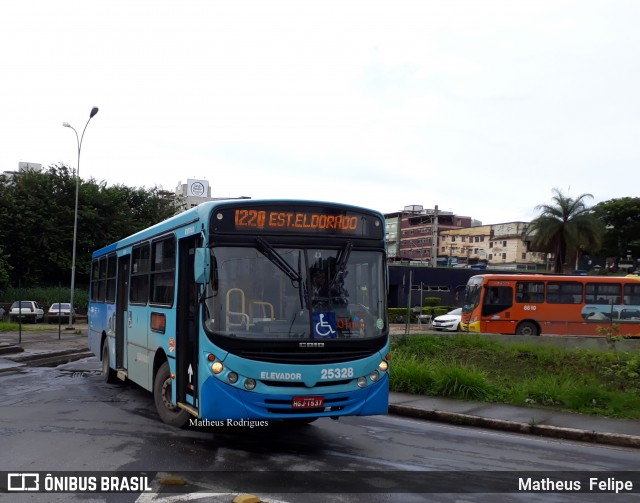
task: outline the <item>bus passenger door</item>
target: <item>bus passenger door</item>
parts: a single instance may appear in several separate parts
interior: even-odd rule
[[[178,295],[176,325],[176,402],[190,407],[192,413],[199,408],[198,399],[198,359],[199,347],[198,343],[199,325],[199,310],[197,285],[194,280],[194,263],[195,249],[198,243],[198,238],[183,238],[179,243]]]
[[[514,332],[515,324],[511,317],[511,310],[513,306],[513,290],[512,286],[495,285],[490,282],[484,293],[484,298],[481,315],[488,332],[509,334]]]
[[[110,327],[114,325],[115,336],[116,367],[117,371],[126,369],[126,335],[128,327],[127,323],[128,313],[129,274],[130,255],[126,255],[118,258],[117,291],[115,315],[115,320],[109,320]]]

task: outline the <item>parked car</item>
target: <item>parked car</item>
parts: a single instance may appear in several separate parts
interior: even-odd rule
[[[462,308],[457,308],[446,313],[448,314],[438,316],[434,318],[432,324],[432,328],[436,330],[449,331],[460,331],[461,315]]]
[[[36,301],[17,301],[12,304],[9,314],[10,321],[17,321],[20,319],[34,323],[44,320],[44,311]]]
[[[69,321],[70,309],[71,311],[72,319],[72,323],[75,323],[76,319],[76,315],[75,310],[71,309],[70,303],[53,303],[49,309],[47,314],[47,318],[49,323],[63,323]]]

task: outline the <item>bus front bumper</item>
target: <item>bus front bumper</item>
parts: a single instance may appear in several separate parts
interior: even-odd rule
[[[461,322],[460,325],[460,331],[463,332],[479,333],[480,331],[479,323],[477,322],[473,322],[468,324]]]
[[[389,381],[386,372],[379,381],[364,388],[345,392],[323,394],[319,392],[304,391],[294,394],[269,394],[246,391],[224,383],[213,377],[208,378],[202,386],[200,396],[200,418],[211,420],[242,419],[290,419],[316,417],[337,417],[341,416],[386,414],[388,410]],[[293,398],[306,396],[313,397],[323,396],[324,407],[309,409],[293,409]]]

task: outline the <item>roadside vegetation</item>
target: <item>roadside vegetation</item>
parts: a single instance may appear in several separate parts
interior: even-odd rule
[[[640,419],[640,354],[620,351],[574,350],[530,344],[515,345],[497,342],[475,335],[440,336],[436,335],[415,335],[393,339],[391,347],[392,358],[391,389],[395,391],[480,401],[535,407],[618,418]]]
[[[148,188],[134,188],[121,185],[109,186],[94,179],[84,180],[76,177],[74,171],[64,164],[56,164],[40,172],[28,170],[12,175],[0,174],[0,291],[10,287],[69,285],[72,257],[76,193],[78,198],[77,215],[77,234],[76,285],[88,285],[90,272],[91,252],[126,236],[153,225],[174,214],[182,199],[158,187]]]
[[[40,324],[33,325],[31,324],[23,323],[21,329],[23,332],[31,332],[48,330],[52,330],[52,325],[47,326]],[[21,328],[17,322],[10,322],[6,321],[4,322],[0,322],[0,333],[5,332],[18,332]],[[57,330],[57,325],[55,327]]]

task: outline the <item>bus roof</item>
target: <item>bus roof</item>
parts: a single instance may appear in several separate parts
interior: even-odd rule
[[[239,206],[253,206],[259,204],[279,204],[295,206],[299,205],[320,206],[338,209],[342,208],[371,214],[376,216],[384,222],[384,216],[379,211],[353,205],[323,201],[295,199],[224,199],[226,200],[207,201],[156,224],[108,245],[93,252],[92,258],[101,256],[116,250],[173,230],[190,224],[207,223],[212,211],[217,208]],[[201,228],[194,229],[194,233],[199,233]]]

